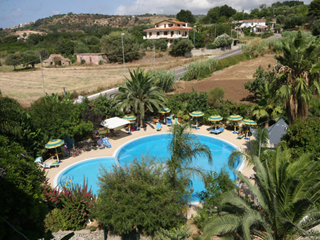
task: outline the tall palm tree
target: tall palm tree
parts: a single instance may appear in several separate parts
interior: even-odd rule
[[[220,235],[233,236],[237,239],[273,239],[277,240],[286,239],[297,239],[303,236],[320,236],[320,232],[311,232],[310,229],[319,224],[320,220],[320,213],[314,203],[319,200],[320,187],[319,180],[320,162],[316,162],[310,159],[310,155],[304,155],[296,160],[291,159],[291,155],[288,149],[281,150],[278,148],[274,157],[264,164],[260,161],[258,157],[253,157],[257,171],[255,175],[255,184],[253,184],[243,175],[239,172],[237,172],[238,177],[247,185],[251,195],[256,199],[253,203],[248,197],[239,196],[234,192],[229,192],[222,196],[219,208],[220,212],[219,216],[214,217],[205,223],[203,239],[207,240],[214,235]]]
[[[318,38],[307,44],[305,38],[299,29],[296,38],[289,42],[283,42],[283,56],[275,56],[280,66],[276,82],[280,98],[285,101],[285,108],[289,123],[292,124],[296,118],[306,118],[308,113],[309,104],[314,94],[320,95],[319,70],[319,65],[318,61],[320,54],[320,39]]]
[[[171,127],[172,138],[168,146],[171,155],[166,163],[167,167],[167,171],[170,181],[174,187],[180,176],[185,176],[190,179],[192,177],[196,175],[205,176],[205,172],[201,167],[197,166],[193,163],[194,157],[203,155],[207,157],[209,163],[212,163],[212,155],[210,150],[208,146],[201,143],[196,135],[191,133],[191,129],[190,124],[176,124]]]
[[[272,82],[264,81],[263,85],[258,93],[261,97],[257,97],[257,104],[253,106],[252,110],[253,110],[252,114],[258,119],[262,118],[271,119],[269,118],[274,118],[282,114],[283,113],[283,109],[281,105],[277,100],[276,95],[274,89],[274,83]],[[265,127],[268,127],[269,121],[266,121]]]
[[[146,73],[138,68],[137,70],[130,71],[130,79],[126,78],[125,81],[125,85],[119,88],[119,93],[115,94],[114,100],[119,101],[119,108],[123,108],[125,111],[129,109],[133,108],[134,112],[137,116],[137,122],[141,125],[146,111],[154,112],[154,108],[160,109],[160,107],[164,107],[164,105],[167,100],[161,88],[157,87],[155,83],[150,74]]]

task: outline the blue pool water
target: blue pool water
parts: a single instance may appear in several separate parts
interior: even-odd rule
[[[114,157],[109,157],[92,159],[81,162],[69,167],[60,174],[57,181],[58,186],[71,179],[73,183],[77,183],[82,184],[85,177],[88,181],[88,186],[92,188],[93,192],[97,195],[99,188],[98,183],[99,169],[102,166],[109,170],[112,165],[116,164],[115,157],[118,159],[119,163],[123,166],[129,163],[132,159],[136,158],[141,160],[141,157],[147,155],[152,156],[156,156],[158,160],[165,161],[170,155],[168,149],[168,144],[172,134],[159,134],[137,139],[126,144],[119,148]],[[207,136],[201,135],[197,135],[202,143],[208,145],[212,153],[213,163],[210,165],[205,157],[199,157],[194,160],[194,164],[208,171],[212,170],[218,172],[219,172],[224,166],[229,173],[232,180],[236,180],[235,174],[227,168],[228,157],[235,148],[234,146],[227,142]],[[192,187],[194,189],[193,200],[198,201],[196,193],[205,190],[204,185],[201,179],[192,179],[193,184]],[[240,164],[240,161],[238,161],[237,168]]]

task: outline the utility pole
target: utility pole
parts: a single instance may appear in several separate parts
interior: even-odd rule
[[[40,55],[40,60],[41,66],[40,64],[41,70],[42,80],[43,90],[43,94],[45,98],[45,93],[44,82],[43,71],[42,66],[42,62],[41,53]]]
[[[193,59],[195,62],[195,30],[196,26],[195,25],[193,31],[194,29],[194,50]]]
[[[123,59],[124,73],[124,77],[125,75],[125,62],[124,49],[123,40],[123,36],[126,34],[124,33],[121,34],[122,46]]]
[[[215,39],[216,37],[216,23],[215,25]]]

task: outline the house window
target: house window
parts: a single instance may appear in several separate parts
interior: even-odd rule
[[[177,24],[178,27],[180,27],[180,24]]]
[[[149,37],[153,36],[152,35],[152,32],[149,32]]]
[[[159,25],[155,25],[156,29],[158,26]]]
[[[187,25],[184,24],[181,26],[185,27]]]
[[[167,35],[169,33],[166,31],[165,30],[164,35]]]
[[[160,34],[160,32],[157,32],[157,36],[161,35]]]
[[[90,63],[92,63],[92,58],[90,56]]]
[[[174,31],[171,31],[171,38],[174,34]]]
[[[168,24],[168,27],[172,27],[174,25],[172,24]]]
[[[80,63],[82,61],[82,57],[80,57]]]
[[[178,32],[178,35],[180,35],[180,29]]]
[[[164,24],[164,28],[166,28],[166,24]]]

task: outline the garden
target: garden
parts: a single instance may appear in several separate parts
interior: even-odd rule
[[[272,70],[257,69],[252,82],[248,82],[245,86],[255,97],[255,103],[239,103],[224,99],[224,88],[213,88],[206,92],[196,92],[169,94],[175,86],[173,74],[163,72],[154,73],[141,69],[132,70],[117,94],[111,99],[100,97],[92,102],[85,99],[81,104],[74,104],[69,95],[48,94],[32,103],[31,108],[25,109],[14,99],[0,95],[0,190],[2,194],[0,214],[0,239],[18,239],[23,234],[29,239],[49,238],[50,234],[58,230],[77,230],[85,228],[89,220],[97,219],[101,228],[121,234],[125,239],[142,234],[160,239],[185,239],[191,235],[186,223],[185,210],[191,193],[187,189],[192,175],[201,175],[207,189],[201,193],[202,208],[194,219],[201,231],[200,238],[209,239],[215,235],[244,239],[255,237],[274,239],[297,239],[302,236],[316,236],[316,232],[310,231],[319,221],[319,173],[319,132],[320,103],[315,96],[319,96],[319,40],[308,37],[299,31],[284,39],[280,48],[275,42],[268,46],[284,53],[276,56],[277,64]],[[110,173],[103,170],[99,178],[100,192],[95,197],[85,183],[81,186],[67,183],[60,192],[48,184],[45,173],[33,160],[39,156],[46,157],[48,153],[44,146],[49,140],[68,136],[76,142],[90,138],[93,131],[99,129],[101,121],[104,117],[122,116],[129,112],[137,116],[137,124],[141,125],[150,117],[157,115],[162,107],[170,108],[175,116],[181,119],[181,124],[172,127],[173,139],[170,143],[170,156],[165,163],[166,172],[153,156],[147,156],[140,162],[133,159],[125,168],[114,166]],[[183,124],[190,119],[189,113],[195,110],[204,111],[203,124],[207,124],[208,117],[216,114],[226,117],[234,113],[255,120],[261,126],[252,151],[243,153],[234,152],[229,159],[229,168],[233,166],[234,156],[245,153],[249,164],[255,167],[254,183],[238,171],[234,170],[249,194],[242,195],[224,170],[206,173],[192,165],[194,155],[202,154],[210,163],[212,156],[206,145],[201,144],[191,132],[188,124]],[[277,149],[267,152],[264,124],[281,116],[286,119],[289,125],[287,133]],[[248,56],[253,57],[259,46],[252,45],[245,56],[228,60],[224,63],[212,61],[205,63],[202,69],[193,67],[188,76],[198,79],[205,78],[198,72],[210,72],[217,68],[234,64]]]

